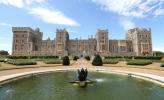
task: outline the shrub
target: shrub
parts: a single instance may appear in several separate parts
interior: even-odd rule
[[[62,64],[62,60],[56,59],[44,59],[43,62],[47,64]]]
[[[76,61],[80,58],[78,56],[74,56],[73,59],[75,61]]]
[[[120,60],[114,59],[104,59],[103,62],[103,64],[117,64],[119,61]]]
[[[127,65],[147,65],[152,64],[152,61],[148,60],[129,60],[127,63]]]
[[[31,60],[29,60],[25,59],[27,60],[23,59],[8,59],[8,61],[6,61],[10,64],[17,65],[35,65],[37,63]]]
[[[66,57],[63,57],[63,65],[70,65],[70,61],[68,56],[64,56]]]
[[[97,66],[102,66],[103,65],[102,58],[101,59],[100,55],[96,55],[93,60],[92,63],[92,65]]]
[[[164,63],[163,64],[162,62],[161,67],[164,67]]]
[[[2,58],[0,58],[0,62],[4,62],[4,59]]]
[[[85,56],[85,59],[88,61],[90,61],[90,56]]]

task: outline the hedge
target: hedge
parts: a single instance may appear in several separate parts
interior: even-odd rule
[[[6,61],[10,64],[17,65],[33,65],[37,64],[37,63],[31,60],[26,60],[28,59],[24,60],[26,59],[8,59],[8,61]]]
[[[162,58],[162,56],[106,56],[105,59],[118,59],[123,60],[123,58],[126,59],[134,59],[132,58],[137,59],[141,59],[154,60],[161,60]]]
[[[127,63],[127,65],[147,65],[152,64],[152,61],[148,60],[129,60]]]
[[[42,61],[45,63],[48,64],[62,64],[62,60],[56,59],[46,59]]]
[[[85,59],[88,61],[90,61],[90,56],[85,56]]]
[[[4,62],[6,60],[4,58],[0,58],[0,62]]]
[[[160,56],[135,56],[134,59],[142,59],[155,60],[161,60],[163,58]]]
[[[110,59],[121,58],[132,59],[134,57],[132,56],[105,56],[105,59]]]
[[[162,62],[161,67],[164,67],[164,63],[163,64]]]
[[[117,64],[119,61],[120,60],[114,59],[104,59],[103,62],[103,64]]]
[[[7,58],[12,59],[27,59],[40,58],[46,59],[51,58],[60,58],[57,56],[7,56]]]

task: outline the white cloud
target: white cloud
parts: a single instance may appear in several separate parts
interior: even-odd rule
[[[128,19],[120,19],[120,25],[125,29],[123,30],[128,30],[132,28],[136,27],[135,23]]]
[[[21,8],[27,10],[29,14],[35,15],[36,17],[40,19],[44,22],[54,24],[60,24],[65,25],[76,26],[80,25],[77,22],[65,16],[62,12],[58,10],[50,9],[47,7],[47,2],[45,2],[49,0],[0,0],[0,5],[3,4],[3,5],[12,6],[19,8]],[[4,26],[6,25],[7,27],[7,24],[1,24]]]
[[[42,3],[48,0],[0,0],[0,4],[6,5],[9,6],[13,6],[18,8],[22,8],[28,5],[31,5],[37,3]]]
[[[155,10],[154,15],[155,13],[155,16],[163,15],[164,17],[164,9],[159,9]]]
[[[163,7],[164,3],[164,0],[92,0],[93,2],[98,4],[101,5],[102,8],[108,11],[119,14],[120,15],[132,17],[142,18],[151,15],[155,16],[156,15],[164,15],[162,12],[163,12],[164,6]],[[159,9],[158,10],[158,11],[155,10]]]
[[[9,24],[4,22],[2,22],[1,21],[0,26],[5,26],[10,27],[13,26]]]
[[[6,5],[10,5],[15,7],[22,8],[23,6],[23,1],[21,0],[0,0],[0,4]]]
[[[73,26],[78,26],[79,24],[75,21],[67,17],[61,12],[57,10],[53,10],[48,8],[38,7],[30,9],[29,8],[29,13],[33,15],[34,15],[42,20],[47,23],[56,24],[68,25]]]

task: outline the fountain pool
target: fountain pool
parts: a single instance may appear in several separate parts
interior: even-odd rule
[[[89,72],[88,77],[93,80],[94,80],[98,81],[94,84],[90,84],[85,88],[81,88],[76,85],[73,85],[68,82],[76,78],[76,72],[72,71],[66,71],[64,72],[58,72],[43,74],[28,77],[16,80],[9,83],[4,84],[0,86],[0,100],[164,100],[164,88],[160,86],[150,82],[140,79],[126,76],[126,75],[111,74],[107,73],[97,72]]]

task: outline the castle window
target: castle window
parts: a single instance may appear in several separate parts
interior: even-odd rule
[[[23,50],[23,45],[21,45],[21,50]]]
[[[102,45],[102,50],[105,50],[105,45]]]
[[[17,45],[15,45],[14,49],[17,50]]]

